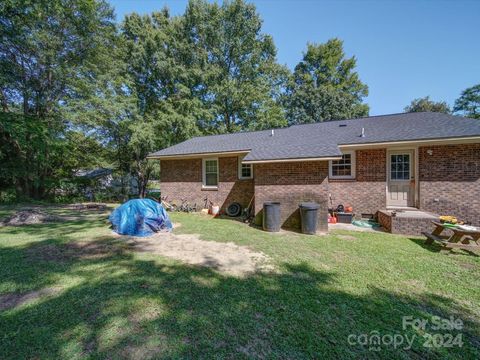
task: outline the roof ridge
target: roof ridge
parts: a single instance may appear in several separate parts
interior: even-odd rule
[[[402,115],[413,114],[430,113],[434,113],[441,114],[437,112],[426,111],[422,111],[424,112],[401,112],[388,114],[378,115],[364,116],[355,118],[343,119],[336,119],[317,122],[307,123],[293,125],[289,127],[294,127],[306,125],[310,125],[327,123],[345,121],[351,121],[364,119],[380,117],[384,117]],[[450,114],[445,114],[448,115]]]
[[[239,132],[225,133],[218,134],[202,135],[193,137],[186,140],[186,141],[198,138],[210,137],[217,136],[231,135],[246,134],[257,133],[264,132],[268,132],[272,130],[284,130],[292,127],[294,126],[289,126],[285,127],[282,127],[272,128],[260,130],[238,131]]]

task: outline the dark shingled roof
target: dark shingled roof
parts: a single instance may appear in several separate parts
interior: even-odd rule
[[[419,113],[404,113],[369,117],[347,120],[341,120],[293,126],[287,128],[275,129],[272,137],[272,130],[259,131],[196,137],[149,155],[152,157],[179,156],[209,153],[232,152],[248,152],[244,160],[249,161],[335,157],[341,155],[338,145],[363,144],[385,142],[442,139],[480,136],[480,121],[473,119],[439,113],[423,112]],[[364,128],[364,137],[360,136]]]
[[[74,176],[83,178],[92,179],[103,177],[109,175],[113,173],[113,170],[108,168],[98,168],[94,169],[83,169],[77,170],[74,174]]]

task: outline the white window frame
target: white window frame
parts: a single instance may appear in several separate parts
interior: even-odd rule
[[[253,164],[244,164],[250,166],[250,176],[246,177],[242,176],[242,169],[243,161],[242,163],[243,157],[244,156],[240,156],[239,158],[238,156],[238,179],[242,180],[251,179],[253,178]]]
[[[219,179],[219,162],[218,158],[203,158],[202,161],[202,188],[205,189],[218,189]],[[217,185],[206,185],[206,162],[208,161],[216,161],[217,163]]]
[[[342,155],[350,154],[351,156],[351,175],[336,175],[338,176],[333,175],[333,162],[331,159],[329,162],[329,178],[334,179],[355,179],[356,173],[356,155],[355,151],[344,151]]]

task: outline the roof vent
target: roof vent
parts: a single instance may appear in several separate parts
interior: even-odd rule
[[[362,127],[361,137],[365,137],[365,128]]]
[[[348,125],[346,124],[339,124],[339,127],[345,127]]]
[[[271,135],[273,138],[274,134],[274,129],[272,129],[271,131]]]

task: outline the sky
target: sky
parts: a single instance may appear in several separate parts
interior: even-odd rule
[[[480,83],[480,0],[455,1],[429,0],[361,0],[339,1],[304,0],[259,0],[248,2],[254,3],[263,21],[263,32],[272,35],[276,45],[278,61],[292,69],[301,59],[307,43],[322,43],[336,36],[344,41],[344,49],[348,57],[355,56],[357,60],[357,70],[362,81],[369,86],[369,95],[364,101],[370,105],[370,115],[377,115],[402,112],[412,99],[429,95],[434,101],[445,101],[451,106],[464,88]],[[181,15],[184,11],[188,0],[110,0],[120,22],[126,14],[133,12],[143,14],[168,7],[173,15]]]

